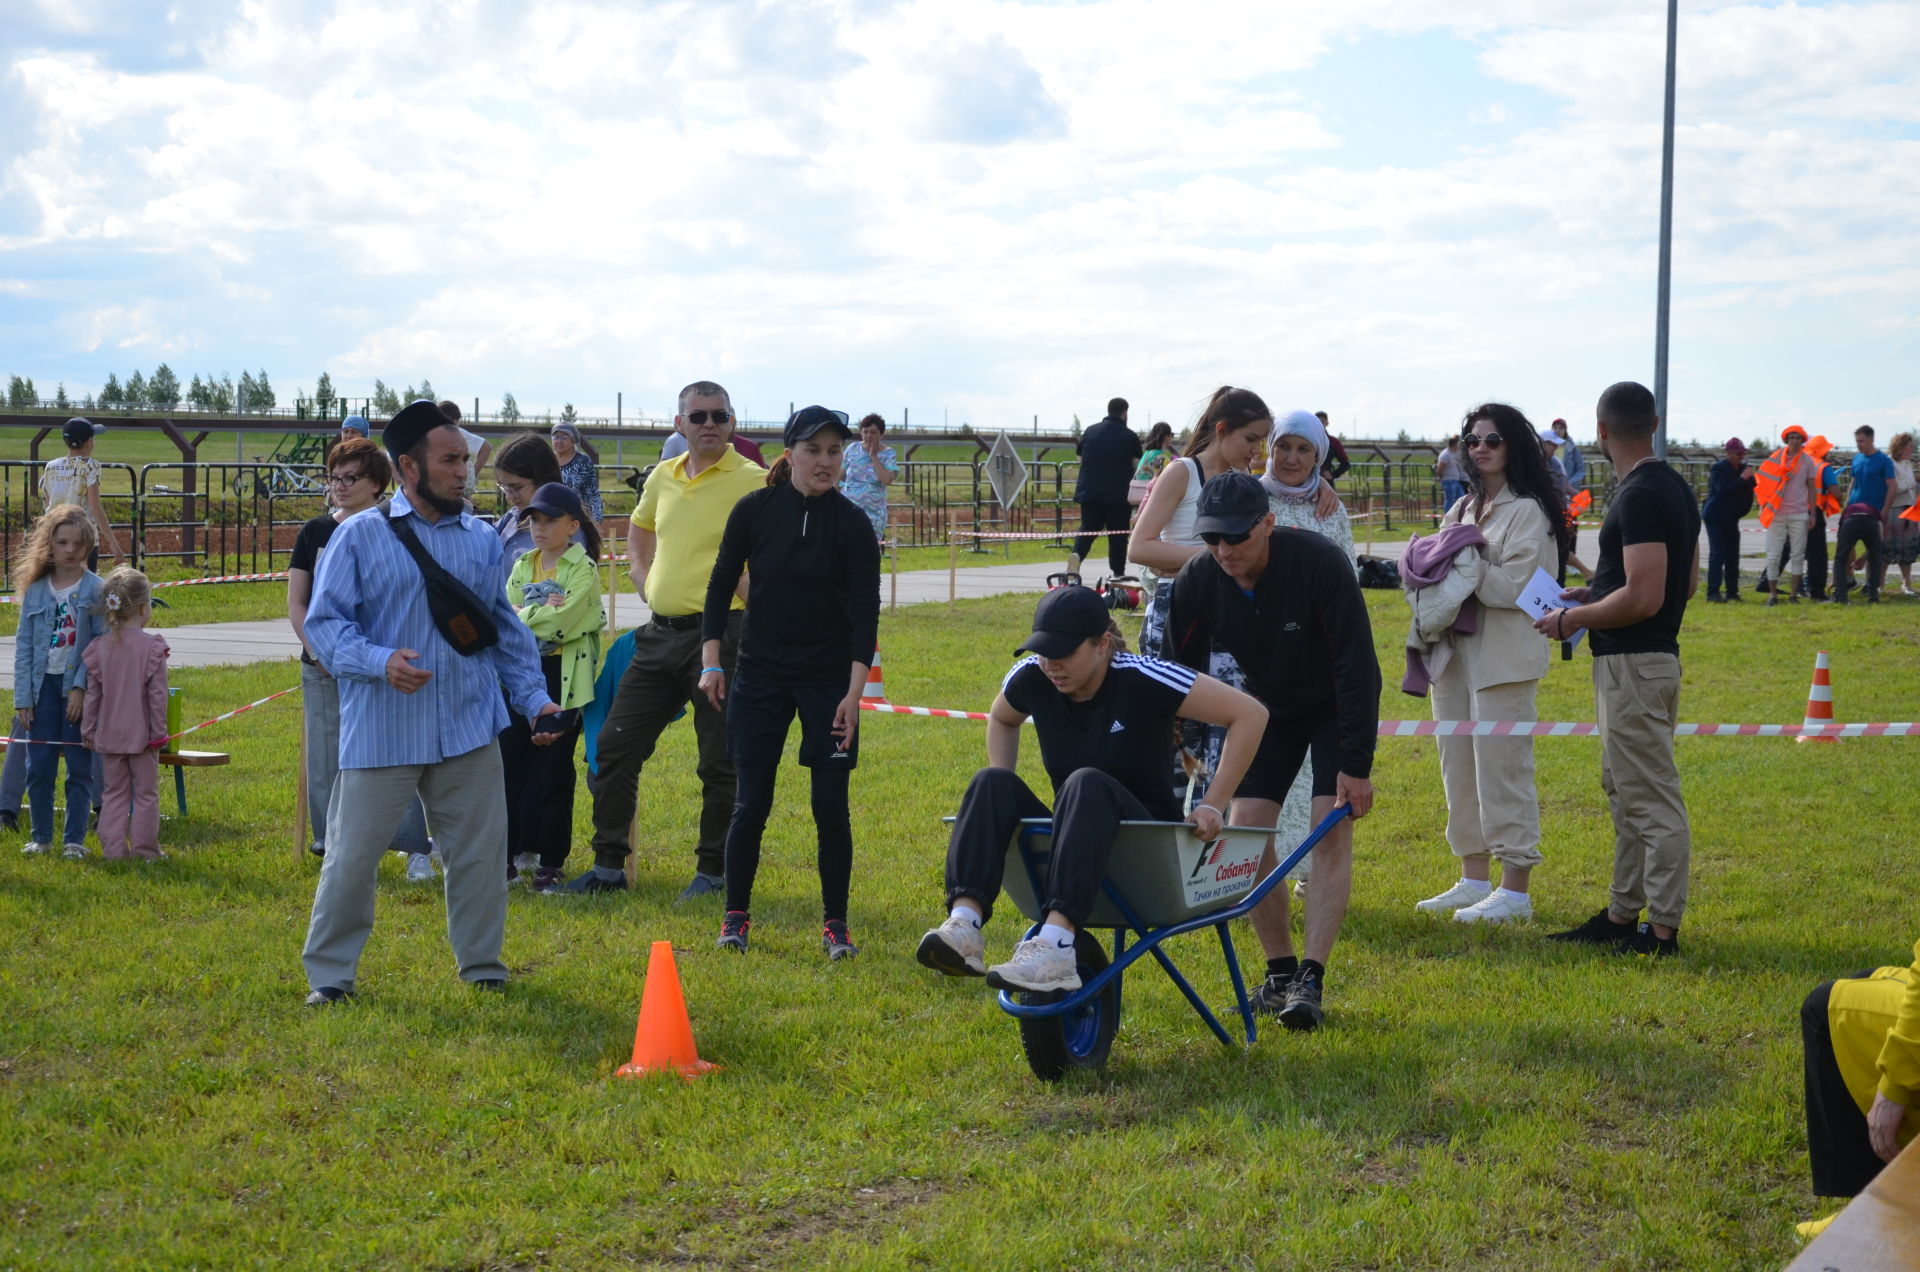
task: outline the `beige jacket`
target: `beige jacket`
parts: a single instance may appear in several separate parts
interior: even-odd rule
[[[1463,659],[1472,690],[1539,679],[1548,671],[1551,643],[1534,630],[1531,619],[1516,607],[1517,600],[1536,570],[1557,564],[1557,552],[1546,513],[1536,501],[1503,489],[1477,519],[1473,514],[1473,496],[1462,497],[1445,515],[1442,525],[1477,524],[1488,545],[1481,550],[1486,566],[1474,594],[1483,607],[1478,631],[1471,635],[1455,635],[1455,656]]]

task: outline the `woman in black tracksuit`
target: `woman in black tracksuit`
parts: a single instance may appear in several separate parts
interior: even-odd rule
[[[784,430],[785,456],[771,469],[767,487],[741,498],[730,514],[707,590],[703,618],[701,693],[727,712],[729,752],[737,771],[736,800],[725,846],[726,906],[719,946],[744,952],[748,946],[750,898],[787,733],[796,713],[803,728],[799,762],[810,770],[824,916],[823,949],[834,960],[857,953],[846,924],[852,850],[848,797],[849,775],[856,764],[859,703],[876,643],[880,556],[868,517],[837,489],[849,429],[846,415],[812,405],[792,415]],[[719,665],[721,635],[743,568],[751,579],[733,686]]]

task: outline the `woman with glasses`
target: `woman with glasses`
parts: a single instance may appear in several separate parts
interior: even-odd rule
[[[546,440],[533,432],[517,434],[504,444],[494,458],[495,486],[508,505],[495,521],[495,529],[502,541],[504,559],[516,562],[534,547],[526,514],[534,494],[540,487],[550,483],[564,483],[556,453]]]
[[[597,474],[598,452],[573,423],[562,421],[552,427],[549,439],[560,470],[560,480],[578,495],[589,518],[597,529],[604,515]]]
[[[301,665],[309,824],[312,835],[309,851],[324,856],[328,808],[338,768],[339,736],[339,699],[337,683],[327,669],[314,658],[305,627],[318,562],[339,523],[347,518],[376,507],[393,476],[390,460],[380,446],[362,435],[338,443],[328,454],[327,498],[333,509],[306,522],[297,536],[288,569],[289,622],[302,644]],[[435,876],[422,803],[416,798],[391,847],[408,856],[407,877],[410,882],[432,882]]]
[[[1535,632],[1532,619],[1516,605],[1532,577],[1572,545],[1564,503],[1533,425],[1514,407],[1490,402],[1467,413],[1461,433],[1469,492],[1446,513],[1441,526],[1472,525],[1484,536],[1482,579],[1471,598],[1480,607],[1475,631],[1454,634],[1452,655],[1432,685],[1434,719],[1530,721],[1536,718],[1536,690],[1548,669],[1550,645]],[[1499,922],[1531,919],[1530,872],[1541,861],[1539,812],[1531,738],[1477,736],[1437,738],[1448,815],[1446,830],[1449,847],[1461,863],[1462,877],[1444,892],[1416,903],[1418,911],[1451,913],[1458,922]],[[1494,858],[1502,865],[1499,887],[1490,878]]]

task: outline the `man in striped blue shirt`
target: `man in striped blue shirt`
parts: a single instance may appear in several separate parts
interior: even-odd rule
[[[470,452],[461,434],[429,400],[413,402],[391,420],[383,436],[401,486],[391,501],[345,520],[334,534],[316,575],[305,631],[316,655],[338,680],[340,696],[340,771],[330,801],[324,861],[303,956],[312,1007],[337,1002],[352,994],[360,955],[373,926],[376,870],[382,852],[417,791],[445,863],[448,933],[463,979],[481,989],[504,989],[507,971],[500,959],[506,907],[506,811],[497,736],[509,720],[499,687],[530,722],[560,709],[549,699],[532,635],[507,603],[507,566],[496,534],[466,510]],[[432,558],[488,606],[500,643],[464,657],[442,638],[430,615],[422,572],[388,520],[404,520]],[[536,744],[558,735],[535,733]]]

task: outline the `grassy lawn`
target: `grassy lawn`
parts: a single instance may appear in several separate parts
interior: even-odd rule
[[[306,1012],[298,957],[317,865],[292,847],[298,701],[289,698],[197,736],[235,756],[232,768],[191,774],[193,814],[162,829],[172,861],[144,867],[0,857],[0,1266],[30,1268],[755,1268],[1778,1268],[1792,1255],[1791,1221],[1808,1216],[1796,1010],[1805,991],[1829,975],[1909,957],[1911,741],[1681,740],[1694,835],[1693,900],[1679,961],[1622,963],[1542,943],[1541,932],[1583,919],[1604,900],[1612,842],[1590,738],[1537,743],[1547,838],[1534,927],[1483,932],[1414,914],[1412,903],[1452,880],[1432,741],[1382,741],[1377,812],[1359,827],[1354,906],[1329,974],[1329,1025],[1309,1037],[1269,1031],[1246,1053],[1218,1047],[1158,972],[1141,965],[1107,1072],[1039,1085],[986,990],[926,974],[910,949],[939,913],[944,814],[983,755],[978,724],[898,717],[868,718],[856,791],[855,961],[830,966],[820,954],[810,830],[797,768],[783,775],[787,812],[770,826],[748,957],[714,950],[719,907],[672,904],[690,871],[697,802],[690,729],[671,728],[644,779],[638,891],[610,899],[510,898],[507,996],[475,996],[453,978],[440,898],[387,865],[356,1006]],[[1797,721],[1814,650],[1831,649],[1840,719],[1914,719],[1920,699],[1914,607],[1695,607],[1687,629],[1685,720]],[[984,707],[1028,618],[1031,597],[905,609],[882,619],[888,689],[903,704]],[[673,941],[702,1053],[725,1068],[694,1084],[613,1079],[628,1051],[648,942]],[[177,673],[196,719],[296,682],[290,664]],[[1543,718],[1591,718],[1587,659],[1555,665],[1540,695]],[[1175,944],[1210,1000],[1231,997],[1210,934]],[[1405,611],[1397,596],[1371,596],[1382,663],[1395,668]],[[1388,689],[1383,715],[1422,715],[1424,705]],[[1006,919],[988,931],[995,958],[1019,936]],[[1021,769],[1042,784],[1031,740]]]

